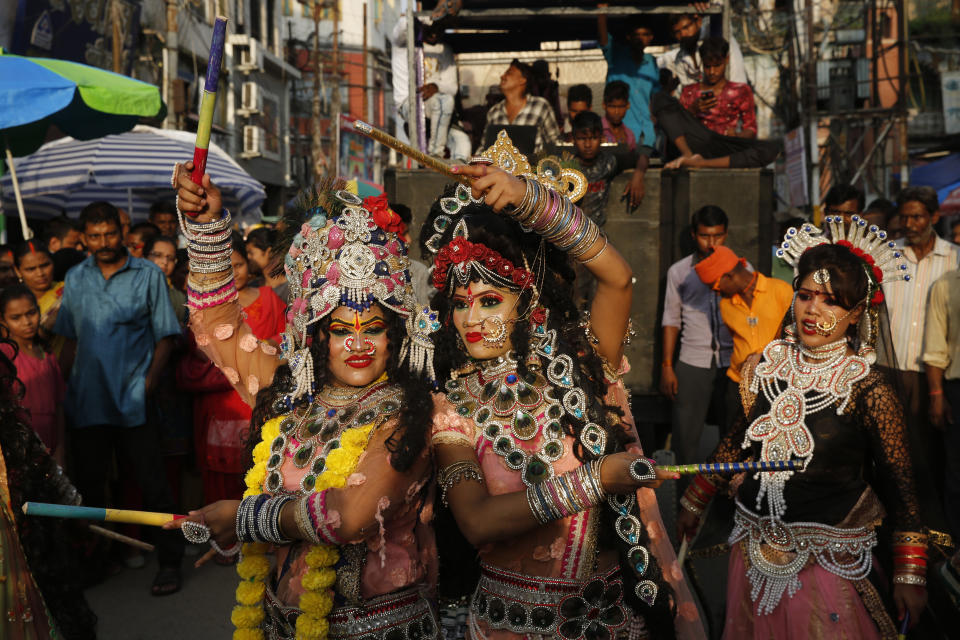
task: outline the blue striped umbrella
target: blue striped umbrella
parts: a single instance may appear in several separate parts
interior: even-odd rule
[[[65,213],[74,219],[89,202],[104,200],[126,210],[134,221],[146,219],[150,205],[157,199],[173,199],[176,194],[169,183],[174,162],[191,160],[194,146],[194,134],[139,125],[129,132],[87,141],[65,138],[48,143],[29,156],[14,161],[26,212],[32,217],[49,218]],[[225,203],[238,218],[248,221],[259,220],[260,208],[266,196],[263,185],[249,175],[219,147],[211,144],[207,170],[213,181],[223,192]],[[3,208],[16,210],[10,174],[0,177]]]

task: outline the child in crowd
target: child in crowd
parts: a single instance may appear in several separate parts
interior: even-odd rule
[[[143,250],[144,257],[158,266],[166,277],[169,296],[175,315],[182,326],[186,324],[187,316],[186,297],[185,293],[174,286],[171,279],[177,264],[177,253],[176,240],[168,236],[153,236],[146,242]]]
[[[578,114],[592,109],[592,100],[593,96],[591,88],[585,84],[578,84],[570,87],[567,94],[567,117],[563,123],[563,139],[567,142],[573,142],[573,134],[572,125],[573,121]]]
[[[26,390],[21,403],[30,413],[31,425],[51,452],[56,462],[62,466],[64,462],[64,421],[62,403],[65,392],[65,384],[56,356],[44,350],[39,336],[40,312],[36,297],[27,286],[18,284],[5,288],[0,294],[0,324],[5,332],[18,347],[14,358],[14,351],[6,342],[0,345],[6,355],[13,360],[19,378]]]
[[[602,149],[601,144],[603,140],[603,120],[595,113],[588,110],[577,115],[573,122],[573,139],[578,170],[582,172],[588,184],[586,193],[577,204],[596,224],[602,227],[606,220],[606,208],[610,184],[618,172],[616,159],[611,153]],[[595,289],[595,280],[590,272],[579,263],[575,263],[575,294],[578,305],[589,301]]]
[[[579,165],[578,170],[582,172],[588,183],[587,192],[578,203],[581,209],[601,227],[606,221],[606,207],[610,183],[617,173],[617,161],[611,153],[602,149],[601,144],[604,137],[604,125],[602,119],[596,114],[590,111],[578,114],[573,123],[573,136],[575,156]]]
[[[602,131],[604,139],[608,142],[613,142],[619,144],[626,144],[631,151],[636,150],[636,137],[632,130],[624,124],[623,120],[630,108],[629,95],[629,87],[625,82],[617,80],[609,83],[604,87],[603,102],[605,116],[602,120]]]

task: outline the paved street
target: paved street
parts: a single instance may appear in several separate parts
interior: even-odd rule
[[[180,638],[194,640],[229,640],[232,633],[230,615],[234,602],[234,592],[238,580],[234,567],[224,567],[211,562],[199,569],[193,569],[194,557],[184,558],[183,587],[180,592],[166,597],[155,597],[150,594],[150,588],[156,569],[156,555],[149,557],[146,568],[133,570],[127,569],[86,592],[89,603],[99,618],[98,637],[102,640],[168,640]]]

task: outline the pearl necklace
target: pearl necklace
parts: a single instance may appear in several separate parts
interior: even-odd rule
[[[864,358],[847,354],[847,341],[841,340],[809,350],[795,340],[774,340],[764,349],[762,362],[757,366],[751,385],[753,393],[762,392],[770,407],[769,411],[756,419],[748,428],[741,446],[746,449],[757,443],[761,443],[761,461],[778,461],[799,458],[808,466],[814,454],[814,438],[806,424],[807,416],[835,404],[837,415],[841,415],[847,407],[854,384],[869,373],[870,365]],[[793,471],[757,472],[760,484],[755,506],[759,511],[766,496],[770,516],[778,520],[787,510],[783,494],[786,481],[793,476]]]

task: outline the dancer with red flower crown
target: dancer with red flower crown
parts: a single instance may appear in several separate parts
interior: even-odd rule
[[[908,278],[903,257],[883,231],[854,215],[848,232],[841,217],[826,217],[833,242],[812,224],[790,229],[777,253],[796,268],[794,301],[783,325],[783,338],[768,343],[759,362],[747,365],[741,389],[744,410],[710,459],[722,463],[745,460],[802,461],[803,471],[748,473],[735,492],[736,504],[730,554],[724,638],[897,638],[897,627],[892,619],[917,621],[924,608],[928,533],[920,521],[903,410],[890,379],[874,366],[878,336],[887,329],[881,282]],[[682,536],[692,536],[712,497],[727,484],[725,478],[697,476],[680,501],[684,508],[677,522]],[[888,513],[893,529],[892,613],[885,608],[890,588],[875,569],[876,528]]]
[[[597,226],[566,196],[586,181],[557,168],[536,173],[502,131],[495,146],[457,172],[472,178],[472,187],[452,184],[435,203],[424,229],[433,234],[425,243],[435,254],[433,284],[439,291],[432,300],[444,328],[437,334],[438,356],[450,374],[436,405],[432,442],[438,465],[438,490],[472,549],[464,554],[469,563],[480,553],[479,580],[471,597],[468,623],[472,640],[505,639],[701,638],[706,637],[661,521],[652,487],[677,475],[657,469],[641,452],[620,376],[628,369],[622,352],[628,336],[633,283],[629,265]],[[598,279],[591,315],[581,314],[574,304],[572,259],[578,261]]]

